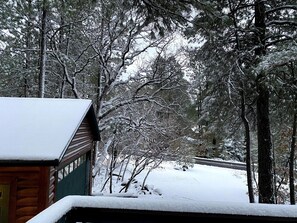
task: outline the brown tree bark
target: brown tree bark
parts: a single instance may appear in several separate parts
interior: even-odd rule
[[[256,83],[258,96],[257,101],[257,126],[258,148],[258,169],[259,203],[275,203],[274,196],[273,173],[272,169],[273,165],[272,149],[271,134],[270,130],[269,109],[269,100],[270,95],[269,90],[265,82],[266,76],[265,78],[266,73],[262,71],[258,74]],[[256,29],[255,34],[255,53],[256,59],[264,55],[265,55],[265,31],[266,27],[265,22],[265,14],[266,10],[264,1],[260,0],[255,0],[255,25]]]
[[[293,121],[292,136],[290,152],[289,165],[289,178],[290,198],[290,202],[293,206],[294,205],[296,204],[295,191],[295,183],[294,185],[295,177],[294,178],[295,170],[295,152],[296,148],[297,128],[297,94],[295,91],[294,112]],[[292,76],[294,80],[294,86],[296,86],[297,84],[297,80],[295,76],[294,67],[294,63],[291,63],[291,70]]]
[[[43,0],[41,24],[41,33],[40,40],[41,38],[40,45],[40,58],[39,77],[39,91],[38,96],[41,98],[43,98],[45,93],[45,77],[46,67],[45,69],[46,63],[46,44],[47,26],[47,0]]]
[[[246,154],[246,165],[247,177],[248,191],[249,199],[250,203],[255,203],[253,188],[252,172],[251,163],[251,148],[250,130],[250,126],[248,121],[246,117],[245,106],[245,97],[243,88],[242,86],[241,95],[241,117],[244,125],[245,133]]]
[[[293,128],[291,144],[290,157],[289,173],[289,177],[290,181],[289,180],[290,194],[290,203],[293,205],[297,204],[296,203],[295,198],[295,194],[294,177],[294,168],[295,154],[296,140],[297,134],[296,136],[297,122],[297,113],[295,112],[293,120]]]

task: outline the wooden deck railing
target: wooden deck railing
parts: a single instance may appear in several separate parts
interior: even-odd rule
[[[191,201],[184,201],[182,202],[171,200],[137,198],[101,197],[68,196],[42,212],[26,223],[73,223],[80,222],[97,223],[101,222],[108,223],[151,223],[180,222],[185,223],[202,222],[202,223],[211,221],[219,223],[223,222],[234,223],[263,223],[297,222],[297,205],[250,204],[234,203],[199,203]]]

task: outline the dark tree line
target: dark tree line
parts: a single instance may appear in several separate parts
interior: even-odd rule
[[[247,165],[250,202],[254,201],[251,181],[252,177],[250,160],[251,130],[249,119],[257,125],[252,128],[256,128],[257,136],[258,157],[257,164],[259,203],[276,203],[277,187],[275,181],[275,162],[278,157],[274,156],[274,148],[272,140],[272,127],[271,120],[276,121],[272,114],[280,112],[278,103],[283,99],[287,102],[285,106],[289,109],[286,113],[290,118],[297,112],[291,109],[291,105],[296,102],[290,98],[274,100],[279,96],[277,90],[279,82],[288,86],[288,93],[292,89],[296,90],[295,82],[290,78],[286,81],[287,77],[292,77],[289,67],[296,62],[296,57],[292,54],[296,49],[296,32],[296,4],[292,1],[245,1],[213,1],[208,10],[200,12],[202,16],[195,17],[195,27],[199,34],[203,36],[206,42],[198,53],[192,52],[196,60],[202,59],[204,61],[206,80],[205,90],[209,92],[219,104],[222,97],[229,101],[232,107],[237,107],[244,125],[245,141],[247,152]],[[224,85],[226,95],[222,95],[223,89],[219,89],[217,97],[214,96],[218,89],[209,86],[220,82]],[[187,32],[192,35],[197,35],[197,31],[191,29]],[[295,142],[289,149],[294,154]],[[290,167],[295,165],[291,154]],[[291,187],[291,196],[295,196],[295,191]],[[293,130],[292,139],[296,137]],[[230,106],[227,111],[230,115]],[[218,116],[221,112],[215,111]],[[285,79],[280,76],[285,75]]]

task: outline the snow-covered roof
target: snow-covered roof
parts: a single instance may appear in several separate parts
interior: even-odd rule
[[[0,97],[0,160],[5,161],[60,161],[70,142],[82,121],[90,109],[93,109],[91,100],[85,99],[30,98]]]

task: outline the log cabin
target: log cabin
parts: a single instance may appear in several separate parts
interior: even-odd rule
[[[90,195],[91,191],[91,171],[94,143],[99,140],[99,133],[98,126],[93,106],[91,100],[85,99],[30,98],[0,97],[0,193],[0,223],[21,223],[26,222],[34,216],[58,200],[68,195]]]

